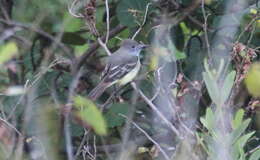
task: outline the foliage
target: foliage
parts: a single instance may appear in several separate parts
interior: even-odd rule
[[[18,51],[17,45],[13,42],[10,42],[0,47],[0,64],[2,64],[7,61],[11,59],[14,55],[15,57],[15,53],[16,55]]]
[[[201,117],[200,120],[203,125],[207,130],[208,132],[201,133],[200,136],[203,144],[201,145],[206,146],[207,153],[209,154],[210,159],[215,160],[213,159],[218,159],[222,156],[226,157],[224,156],[226,155],[216,155],[217,146],[220,145],[221,147],[232,148],[231,157],[229,158],[233,159],[237,159],[242,160],[251,159],[257,156],[256,155],[257,153],[259,157],[258,151],[254,151],[250,156],[246,156],[245,151],[245,146],[255,133],[255,131],[249,132],[250,133],[245,133],[246,129],[250,123],[250,119],[243,120],[244,115],[244,111],[242,109],[238,110],[233,120],[232,127],[231,131],[223,136],[223,133],[218,132],[218,130],[216,129],[218,125],[216,124],[218,117],[216,116],[217,114],[212,111],[213,110],[209,108],[208,107],[206,112],[205,117]],[[228,146],[225,146],[225,142]]]
[[[259,73],[260,68],[260,64],[256,63],[254,64],[252,64],[252,65],[246,76],[245,80],[245,84],[246,84],[248,90],[253,96],[258,97],[260,96],[260,88],[258,78],[260,78],[260,71]]]
[[[101,113],[97,108],[95,104],[89,100],[79,96],[78,96],[74,98],[75,108],[76,106],[77,110],[75,114],[80,117],[80,118],[94,129],[97,134],[102,135],[106,135],[107,131],[106,128],[106,124],[104,118]]]
[[[259,85],[260,21],[260,2],[253,0],[91,0],[43,0],[24,1],[0,0],[0,159],[13,159],[17,160],[60,159],[78,160],[85,159],[122,159],[127,160],[140,159],[213,160],[226,159],[231,160],[260,160],[260,112]],[[138,42],[150,45],[140,54],[141,69],[134,81],[124,86],[111,85],[97,100],[90,99],[89,92],[101,82],[100,76],[107,62],[108,50],[113,53],[120,47],[122,39],[132,38]]]

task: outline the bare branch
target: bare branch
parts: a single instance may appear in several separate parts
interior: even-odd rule
[[[0,19],[0,23],[1,22],[8,25],[13,26],[19,27],[24,29],[38,33],[38,34],[43,36],[49,39],[58,45],[66,54],[71,55],[70,52],[69,48],[67,47],[55,37],[46,32],[45,32],[39,28],[27,24],[23,24],[18,22],[12,21],[7,21],[3,19]]]
[[[84,17],[81,13],[77,14],[73,12],[73,8],[75,8],[75,6],[78,2],[78,0],[74,0],[71,5],[72,6],[68,6],[68,10],[70,14],[74,17],[79,18],[84,18]]]
[[[21,30],[21,28],[19,27],[13,27],[15,28],[6,29],[0,36],[0,44],[5,40],[14,35],[16,32]]]
[[[106,9],[106,18],[107,30],[106,34],[105,45],[108,41],[109,36],[110,24],[110,19],[109,21],[110,16],[109,11],[108,0],[105,1]]]
[[[80,78],[82,74],[82,70],[81,68],[75,77],[72,81],[69,88],[68,100],[66,105],[65,106],[66,108],[67,106],[69,111],[64,114],[64,131],[65,137],[66,149],[67,155],[69,160],[73,160],[72,142],[70,127],[70,113],[72,106],[72,99],[75,94],[75,90],[78,84]]]
[[[150,5],[152,4],[150,3],[148,3],[146,7],[146,9],[144,17],[143,22],[139,27],[139,28],[135,33],[131,39],[135,39],[135,38],[142,29],[146,22],[148,10]]]
[[[84,63],[88,57],[92,56],[99,47],[100,46],[99,42],[94,42],[96,43],[93,43],[85,53],[80,57],[76,60],[76,65],[73,66],[72,72],[74,72],[78,70]],[[125,29],[126,29],[126,26],[118,25],[117,27],[110,31],[109,35],[109,39],[115,36],[119,33]],[[99,39],[101,40],[105,40],[105,36],[103,36]]]
[[[110,55],[111,55],[111,53],[107,47],[105,42],[104,44],[100,38],[98,38],[98,41],[101,47],[103,47],[107,54]]]
[[[83,148],[85,143],[87,139],[88,131],[85,130],[84,133],[84,135],[78,148],[74,157],[74,159],[78,159],[76,158],[80,155],[82,148]]]
[[[149,99],[150,98],[147,98],[141,90],[137,88],[136,84],[133,82],[132,81],[131,85],[140,95],[142,99],[146,102],[159,117],[160,118],[166,123],[177,136],[181,136],[179,132],[171,122],[165,118],[165,117],[157,108]]]
[[[20,131],[19,132],[17,128],[10,123],[4,119],[0,117],[0,121],[4,122],[4,123],[14,130],[19,136],[23,137],[22,133]]]
[[[120,116],[125,118],[128,122],[132,123],[135,127],[143,133],[155,146],[156,144],[156,146],[161,152],[166,160],[170,160],[170,158],[161,147],[149,134],[134,122],[128,119],[128,117],[124,115],[119,113]]]
[[[210,59],[211,59],[210,56],[211,55],[210,46],[209,42],[207,28],[208,30],[207,22],[207,18],[208,20],[209,15],[206,15],[205,8],[205,3],[204,5],[205,1],[204,3],[205,0],[202,0],[201,4],[202,12],[204,19],[204,23],[203,28],[205,36],[206,45],[207,51],[209,58]]]

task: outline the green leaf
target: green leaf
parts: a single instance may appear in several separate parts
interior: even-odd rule
[[[215,80],[213,79],[211,79],[211,77],[207,72],[203,72],[202,74],[208,91],[210,97],[215,104],[219,104],[220,103],[219,98],[220,100],[219,88],[218,88]]]
[[[180,51],[176,49],[175,56],[177,61],[178,60],[185,59],[187,57],[185,53]]]
[[[118,103],[117,104],[113,104],[110,108],[108,112],[104,115],[107,122],[108,127],[113,127],[120,126],[125,122],[125,118],[124,118],[118,114],[121,114],[126,115],[128,113],[129,105],[130,104],[126,104]]]
[[[82,19],[74,18],[69,12],[65,12],[63,16],[63,22],[62,27],[64,27],[64,31],[67,32],[73,32],[79,30],[81,26],[82,27],[84,25],[84,21],[80,20]]]
[[[260,149],[259,149],[253,153],[250,157],[249,160],[259,160],[260,158]]]
[[[15,42],[8,42],[8,43],[1,46],[0,47],[0,64],[2,64],[6,62],[12,58],[12,57],[18,53],[18,48]]]
[[[255,132],[253,132],[255,131],[251,132],[240,137],[234,145],[233,156],[235,159],[239,159],[237,158],[240,157],[240,159],[245,159],[244,156],[245,158],[245,153],[244,149],[243,149],[246,144],[248,141],[252,136]]]
[[[200,118],[200,120],[204,127],[205,127],[211,132],[212,132],[214,125],[215,117],[213,111],[212,112],[211,108],[208,107],[206,110],[206,113],[205,118]]]
[[[244,132],[248,126],[251,120],[250,119],[246,119],[248,120],[243,121],[241,125],[234,130],[231,134],[232,141],[231,141],[233,145],[235,143]]]
[[[201,41],[199,36],[193,36],[192,38],[191,36],[187,43],[187,48],[186,55],[187,53],[186,64],[184,69],[185,75],[186,75],[190,78],[188,79],[200,81],[202,80],[202,74],[204,69],[202,61],[206,57],[205,52],[203,52]],[[185,29],[181,29],[183,30],[185,31]],[[185,32],[183,33],[185,34]]]
[[[244,114],[244,110],[243,109],[239,109],[236,113],[234,120],[232,122],[232,128],[234,129],[238,128],[241,124],[243,120]]]
[[[82,45],[86,44],[86,40],[78,34],[75,32],[64,32],[62,36],[62,37],[61,41],[66,44],[77,45]]]
[[[178,26],[173,26],[170,31],[172,41],[173,41],[177,49],[177,50],[182,51],[184,47],[185,39],[185,37],[182,29],[180,25],[176,25]]]
[[[97,134],[102,135],[106,135],[107,133],[107,126],[103,116],[102,115],[102,114],[98,109],[94,103],[90,100],[87,99],[80,96],[77,96],[73,98],[74,102],[74,104],[78,110],[77,109],[76,113],[81,119],[81,120],[85,122],[92,127]]]
[[[239,148],[243,148],[248,140],[252,137],[255,132],[255,131],[248,133],[242,136],[238,139],[237,144]]]
[[[86,51],[89,47],[89,46],[86,42],[86,45],[76,46],[74,46],[75,54],[76,56],[80,56],[86,52]]]
[[[222,104],[225,103],[225,102],[228,98],[229,96],[234,83],[234,78],[235,80],[236,73],[235,71],[231,71],[227,76],[224,82],[224,84],[222,88],[222,95],[221,93]]]
[[[121,24],[129,27],[133,27],[137,26],[142,23],[146,8],[146,7],[149,2],[149,0],[121,0],[118,5],[116,10],[117,14],[117,18],[118,18]]]
[[[202,136],[201,136],[207,147],[208,148],[205,147],[207,152],[211,153],[214,152],[214,146],[215,142],[213,138],[211,138],[213,137],[206,134],[202,134]]]

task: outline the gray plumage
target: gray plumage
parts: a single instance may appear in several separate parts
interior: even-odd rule
[[[140,68],[139,54],[141,50],[141,49],[145,47],[145,45],[140,44],[133,40],[128,39],[123,41],[121,47],[115,52],[110,56],[107,59],[107,63],[101,77],[101,81],[89,94],[89,98],[93,100],[96,100],[107,88],[116,83],[120,83],[118,84],[123,85],[130,81],[135,77],[138,72]],[[128,74],[133,72],[133,75]]]

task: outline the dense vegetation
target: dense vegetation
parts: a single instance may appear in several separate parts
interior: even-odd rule
[[[58,160],[62,159],[75,160],[181,160],[260,160],[260,65],[259,61],[260,45],[260,2],[256,0],[70,0],[66,1],[62,0],[0,0],[0,159],[21,160]],[[115,85],[106,90],[98,100],[91,100],[87,95],[100,81],[101,73],[106,63],[106,57],[118,49],[123,39],[132,39],[150,46],[141,52],[141,70],[133,82],[121,87]]]

